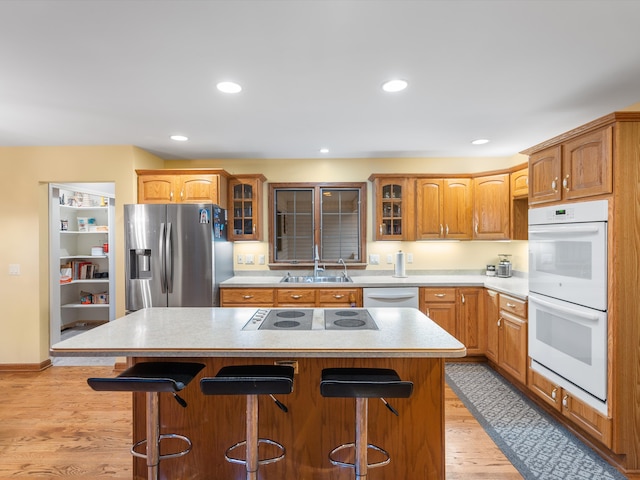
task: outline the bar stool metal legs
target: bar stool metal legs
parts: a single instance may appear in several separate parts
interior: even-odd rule
[[[206,395],[246,395],[246,439],[228,448],[225,452],[225,458],[228,462],[245,465],[247,480],[256,480],[259,466],[277,462],[283,459],[286,452],[284,446],[273,440],[259,437],[258,426],[258,401],[259,395],[270,395],[277,405],[286,413],[288,409],[273,397],[274,394],[289,394],[293,389],[293,382],[294,368],[289,366],[248,365],[223,367],[215,377],[203,378],[200,383],[202,392]],[[271,458],[259,459],[259,445],[265,443],[275,446],[281,453]],[[242,459],[232,456],[233,451],[242,446],[246,446],[246,458]]]
[[[186,403],[176,392],[181,390],[204,368],[204,364],[180,362],[141,362],[129,368],[115,378],[90,378],[86,381],[95,391],[115,391],[144,392],[146,396],[146,438],[134,444],[130,450],[132,455],[146,459],[147,469],[147,479],[152,480],[157,480],[159,473],[159,464],[161,460],[183,456],[191,451],[192,443],[186,436],[175,434],[160,434],[159,392],[170,392],[182,407],[186,407]],[[160,455],[160,441],[168,438],[174,438],[182,441],[187,445],[183,450]],[[142,453],[137,450],[141,445],[146,445],[146,452]]]
[[[362,368],[334,368],[323,370],[320,387],[322,396],[326,397],[355,398],[355,442],[342,444],[332,450],[329,454],[329,459],[332,464],[341,467],[354,468],[355,480],[365,480],[369,469],[387,465],[390,461],[390,456],[388,452],[380,447],[368,443],[368,399],[377,397],[381,398],[389,410],[398,415],[397,411],[390,406],[383,397],[394,398],[407,398],[412,394],[413,382],[402,381],[394,370],[386,369]],[[342,450],[354,448],[355,452],[355,463],[343,462],[336,458],[336,453]],[[384,460],[374,463],[368,463],[368,449],[376,450],[383,455]]]

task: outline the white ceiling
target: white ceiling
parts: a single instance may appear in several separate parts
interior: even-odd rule
[[[494,0],[353,0],[255,0],[0,0],[0,146],[133,144],[167,159],[196,158],[319,158],[321,146],[330,149],[329,157],[416,157],[509,156],[567,130],[640,101],[640,1],[636,0]],[[381,92],[381,83],[396,76],[409,80],[409,89],[395,95]],[[232,96],[219,93],[214,85],[221,80],[239,81],[244,91]],[[172,133],[189,136],[188,143],[169,140]],[[492,139],[487,145],[474,146],[469,143],[476,138]]]

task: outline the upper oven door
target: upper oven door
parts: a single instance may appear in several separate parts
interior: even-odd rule
[[[607,222],[589,222],[581,223],[529,225],[529,287],[530,291],[603,311],[607,311]]]

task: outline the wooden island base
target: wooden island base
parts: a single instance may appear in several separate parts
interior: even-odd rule
[[[353,399],[322,398],[319,389],[322,368],[333,367],[371,367],[395,369],[402,379],[414,382],[414,393],[410,398],[388,400],[401,414],[397,418],[377,399],[369,399],[369,442],[386,449],[391,454],[391,464],[369,470],[369,480],[394,480],[411,478],[445,480],[444,435],[444,358],[226,358],[186,358],[178,360],[204,362],[206,367],[197,378],[179,394],[189,403],[185,410],[168,394],[161,395],[161,433],[177,433],[188,436],[193,443],[192,451],[184,457],[162,461],[160,467],[160,479],[245,479],[244,466],[228,463],[224,458],[224,452],[230,446],[245,439],[245,396],[205,396],[200,392],[199,379],[205,376],[214,376],[223,365],[270,364],[279,360],[296,360],[297,366],[293,394],[278,397],[289,409],[288,413],[282,412],[268,396],[261,396],[259,402],[259,435],[282,443],[286,449],[286,457],[280,462],[260,467],[259,478],[265,480],[295,479],[300,480],[347,480],[353,478],[353,469],[335,467],[328,461],[328,452],[338,445],[354,441],[355,408]],[[134,394],[133,410],[134,442],[145,438],[145,394]],[[145,459],[134,458],[134,479],[146,479]],[[170,439],[162,443],[164,454],[175,446],[178,451],[183,447]],[[261,456],[273,456],[272,447],[261,447]],[[133,362],[164,360],[160,358],[141,358],[131,358]],[[371,452],[370,463],[378,460]]]

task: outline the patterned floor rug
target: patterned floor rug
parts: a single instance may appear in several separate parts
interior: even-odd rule
[[[486,364],[470,363],[448,363],[445,368],[447,385],[452,389],[514,466],[525,479],[564,480],[623,480],[627,478],[606,462],[569,431],[525,397]]]

